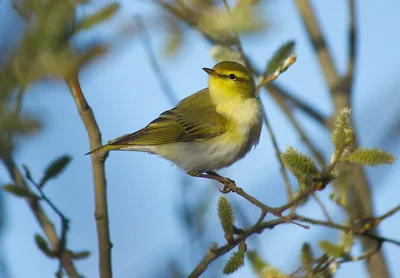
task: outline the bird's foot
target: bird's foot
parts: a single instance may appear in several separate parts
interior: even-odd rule
[[[220,192],[224,194],[230,193],[230,192],[234,191],[235,188],[237,188],[235,181],[231,180],[231,179],[220,176],[220,175],[213,171],[208,171],[204,173],[202,173],[195,171],[191,170],[193,171],[189,171],[188,174],[195,177],[199,177],[211,179],[218,181],[224,185],[223,189],[219,189]]]

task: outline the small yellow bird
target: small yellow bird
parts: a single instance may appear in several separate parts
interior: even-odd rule
[[[243,157],[258,143],[262,126],[262,108],[256,96],[256,87],[252,76],[246,68],[237,62],[225,61],[217,64],[212,68],[203,68],[209,75],[209,87],[202,90],[184,99],[174,108],[163,113],[156,119],[139,131],[116,138],[107,144],[89,152],[88,154],[100,151],[122,150],[147,152],[158,155],[171,161],[181,168],[185,169],[189,175],[220,180],[214,171],[231,165]]]

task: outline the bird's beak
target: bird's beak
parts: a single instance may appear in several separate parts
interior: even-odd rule
[[[202,68],[204,71],[210,75],[211,75],[215,74],[215,70],[214,69],[206,68]]]

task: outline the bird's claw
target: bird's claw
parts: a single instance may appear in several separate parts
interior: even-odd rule
[[[224,194],[230,193],[232,190],[230,189],[225,185],[224,185],[223,189],[219,189],[220,192]]]

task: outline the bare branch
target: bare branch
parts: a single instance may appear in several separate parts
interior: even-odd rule
[[[61,220],[61,236],[58,244],[57,251],[58,257],[60,262],[58,271],[57,272],[57,276],[62,277],[62,257],[63,253],[66,249],[67,241],[67,233],[69,229],[69,221],[65,216],[55,205],[44,193],[42,187],[39,186],[36,182],[32,182],[36,189],[39,191],[41,199],[47,203],[60,218]]]
[[[47,238],[51,246],[51,249],[60,251],[60,260],[64,269],[69,277],[79,277],[79,274],[74,264],[72,257],[72,253],[64,249],[60,250],[59,247],[62,241],[58,236],[54,226],[46,214],[41,206],[38,202],[37,198],[28,197],[24,199],[28,202],[30,208],[35,216]],[[18,185],[23,187],[28,188],[27,182],[25,180],[22,174],[15,163],[15,162],[11,156],[3,156],[1,158],[9,174],[14,182]]]
[[[331,92],[333,94],[340,82],[340,78],[335,67],[332,57],[330,53],[325,39],[320,28],[312,7],[309,0],[296,0],[295,2],[304,24],[315,52],[317,56],[322,70],[326,81]]]
[[[214,242],[211,247],[201,261],[188,277],[192,278],[200,276],[207,268],[210,263],[229,252],[248,237],[256,233],[260,233],[266,229],[272,229],[277,226],[288,223],[284,219],[279,218],[268,221],[257,224],[248,229],[247,229],[230,243],[218,248]],[[347,226],[325,221],[318,220],[298,215],[293,215],[289,217],[293,220],[296,220],[310,224],[328,227],[339,230],[346,231],[346,232],[350,231],[357,235],[370,238],[376,241],[380,244],[385,242],[394,244],[400,246],[400,241],[371,234],[366,230],[361,230],[351,226]],[[327,262],[328,257],[324,254],[325,259],[320,258],[314,261],[318,264],[316,268],[321,269]]]
[[[169,102],[174,106],[178,101],[176,94],[173,92],[172,88],[163,73],[158,62],[154,52],[152,48],[151,38],[141,18],[138,16],[136,20],[138,27],[141,32],[141,35],[144,47],[147,53],[148,58],[153,71],[156,75],[161,87]]]
[[[345,77],[343,79],[343,86],[348,94],[351,94],[353,85],[355,67],[356,57],[357,38],[356,27],[355,0],[348,0],[349,6],[349,24],[348,43],[349,47],[348,49],[347,68]]]
[[[94,183],[95,199],[95,216],[97,228],[98,239],[100,278],[112,278],[112,268],[111,251],[112,245],[110,241],[107,201],[107,190],[104,164],[106,157],[101,154],[91,154]],[[79,82],[77,73],[66,79],[66,80],[72,96],[75,101],[80,116],[88,134],[90,145],[90,149],[94,149],[101,146],[101,134],[97,123],[91,108],[87,102],[82,92]]]
[[[296,97],[291,93],[289,93],[287,89],[285,89],[281,86],[275,83],[272,83],[267,86],[268,90],[272,90],[277,92],[278,93],[287,101],[291,103],[297,108],[321,125],[321,126],[326,127],[327,125],[327,118],[314,108],[302,101]]]

